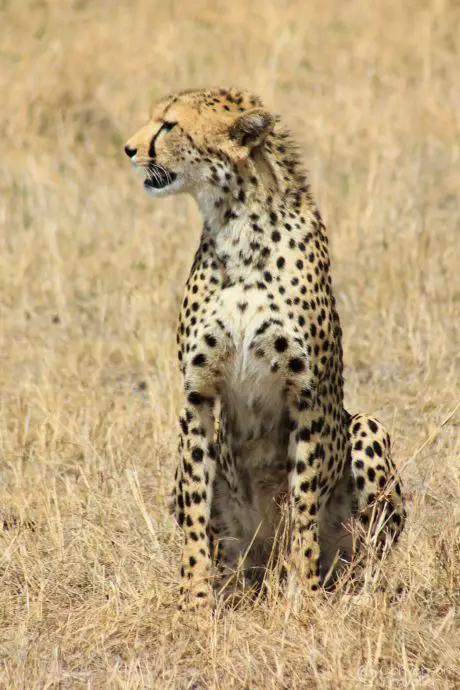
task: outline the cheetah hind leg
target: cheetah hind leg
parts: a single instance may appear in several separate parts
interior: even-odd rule
[[[353,569],[353,578],[366,558],[372,553],[380,557],[397,541],[403,529],[406,516],[399,475],[392,460],[389,434],[379,421],[365,414],[357,414],[349,417],[349,439],[350,455],[343,474],[322,512],[320,520],[321,572],[323,584],[331,587],[352,560],[357,565]]]
[[[357,414],[351,417],[349,426],[351,451],[351,470],[354,480],[357,503],[357,517],[366,534],[367,541],[381,554],[397,541],[403,529],[406,516],[400,478],[391,456],[390,436],[383,425],[373,417],[363,414]]]

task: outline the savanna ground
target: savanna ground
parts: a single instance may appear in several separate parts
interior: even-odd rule
[[[460,6],[453,0],[368,2],[360,0],[223,1],[0,0],[0,245],[0,452],[0,688],[248,688],[455,688],[460,682],[460,546],[460,241]],[[306,601],[303,613],[294,616],[276,596],[209,618],[198,631],[186,623],[176,630],[171,623],[177,598],[180,534],[165,510],[176,458],[176,418],[182,401],[175,352],[175,322],[182,289],[200,231],[199,215],[189,198],[151,201],[122,153],[122,142],[141,124],[156,97],[183,87],[233,83],[253,90],[284,117],[301,144],[314,193],[330,231],[334,281],[344,332],[348,409],[375,413],[392,431],[394,454],[408,492],[408,525],[399,546],[360,598],[343,596],[341,591]]]

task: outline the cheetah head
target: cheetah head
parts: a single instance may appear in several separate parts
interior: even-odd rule
[[[198,198],[223,188],[238,164],[242,162],[258,147],[263,147],[266,138],[272,130],[276,120],[262,105],[259,99],[251,94],[233,89],[212,89],[183,92],[163,99],[154,107],[150,121],[130,138],[125,147],[125,152],[136,169],[144,175],[144,189],[154,196],[163,196],[180,192],[187,192]]]

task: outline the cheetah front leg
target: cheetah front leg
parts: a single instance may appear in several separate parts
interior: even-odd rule
[[[215,451],[213,443],[214,433],[214,399],[192,390],[187,397],[187,403],[180,417],[180,434],[179,439],[180,456],[175,488],[176,500],[176,515],[184,533],[184,542],[181,572],[181,582],[179,610],[192,610],[210,605],[212,591],[210,583],[211,563],[209,528],[213,484],[215,472]]]
[[[291,549],[288,578],[288,597],[294,602],[297,598],[300,588],[304,586],[311,591],[318,590],[320,581],[320,550],[318,536],[318,515],[320,504],[320,485],[322,465],[325,461],[325,445],[321,433],[323,416],[313,410],[297,411],[295,404],[290,412],[292,430],[289,445],[289,485],[292,504],[291,521]]]

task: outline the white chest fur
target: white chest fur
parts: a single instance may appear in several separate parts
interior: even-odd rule
[[[257,291],[245,292],[242,286],[237,285],[222,291],[218,304],[218,313],[231,339],[231,354],[222,373],[222,402],[226,409],[230,435],[233,439],[233,450],[238,456],[244,455],[246,465],[262,467],[272,463],[274,459],[283,411],[282,398],[283,379],[271,370],[271,361],[266,352],[263,358],[254,344],[258,330],[267,318],[267,309],[264,294]]]

